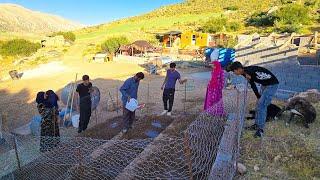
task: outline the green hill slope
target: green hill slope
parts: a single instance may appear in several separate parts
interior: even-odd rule
[[[210,18],[223,16],[232,21],[236,21],[243,25],[244,28],[235,33],[241,33],[268,29],[263,27],[261,28],[246,26],[246,19],[255,13],[266,12],[275,6],[280,6],[290,3],[295,3],[288,0],[207,0],[187,0],[182,3],[165,6],[143,15],[132,17],[97,26],[86,28],[76,32],[79,41],[99,42],[110,36],[121,35],[126,35],[128,38],[133,40],[138,39],[148,39],[152,41],[155,33],[170,30],[196,30]],[[315,4],[313,10],[317,8],[318,0],[300,0],[299,2],[303,7],[306,2],[310,2]],[[309,26],[312,27],[317,26],[320,24],[314,23]]]

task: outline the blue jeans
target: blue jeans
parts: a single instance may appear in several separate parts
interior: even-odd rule
[[[261,96],[259,100],[258,101],[256,108],[256,113],[255,122],[258,126],[258,128],[263,129],[264,129],[265,123],[266,122],[267,110],[268,105],[271,104],[272,98],[275,94],[276,93],[278,88],[278,84],[274,85],[266,86],[262,86],[261,90],[262,90]]]

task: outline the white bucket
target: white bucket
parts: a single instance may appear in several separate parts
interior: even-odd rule
[[[78,115],[73,115],[71,119],[73,127],[78,128],[79,126],[79,119],[80,115],[76,114]]]
[[[139,109],[138,102],[136,99],[133,98],[132,97],[128,103],[127,101],[125,108],[132,112],[136,110],[138,107]]]

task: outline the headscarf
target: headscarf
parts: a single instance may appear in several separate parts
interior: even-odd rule
[[[38,105],[42,104],[47,108],[51,108],[54,106],[48,101],[49,100],[44,98],[45,92],[41,92],[43,91],[37,93],[36,102]]]
[[[57,101],[59,101],[59,97],[55,94],[53,90],[48,90],[46,93],[48,97],[48,101],[55,107],[58,109],[58,105]]]
[[[223,78],[223,70],[221,66],[220,62],[217,61],[213,61],[214,67],[211,73],[211,79],[209,83],[209,87],[212,88],[217,87],[221,84],[218,84],[222,81],[219,79]]]

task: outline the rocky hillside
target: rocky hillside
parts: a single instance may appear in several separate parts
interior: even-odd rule
[[[82,27],[82,25],[65,19],[61,17],[34,11],[15,4],[0,4],[0,32],[24,32],[41,33],[45,33],[59,31],[67,31],[77,29]]]

